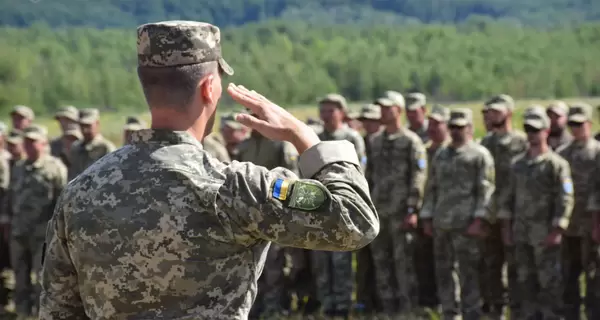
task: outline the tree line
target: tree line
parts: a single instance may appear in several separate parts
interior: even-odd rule
[[[234,77],[225,80],[244,84],[286,105],[315,103],[317,97],[330,92],[340,92],[350,100],[367,101],[389,89],[401,91],[419,90],[438,99],[451,100],[481,99],[494,93],[507,92],[516,97],[549,98],[571,96],[600,96],[600,65],[597,60],[600,49],[600,22],[543,31],[527,27],[510,26],[498,22],[480,21],[457,25],[395,26],[387,25],[366,27],[351,25],[317,26],[311,24],[275,21],[225,29],[223,33],[224,56],[237,72]],[[40,23],[27,28],[0,27],[0,43],[4,43],[0,55],[0,107],[3,113],[16,104],[30,105],[39,112],[51,111],[64,104],[120,109],[129,107],[138,108],[145,104],[136,73],[135,29],[58,28],[54,30]]]

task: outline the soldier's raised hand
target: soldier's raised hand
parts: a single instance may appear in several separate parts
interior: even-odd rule
[[[246,89],[245,87],[231,83],[228,87],[228,92],[233,99],[251,111],[254,115],[244,114],[238,114],[236,120],[246,126],[261,133],[264,136],[272,140],[287,141],[293,144],[300,153],[320,142],[320,140],[314,131],[301,121],[282,108],[255,91]]]

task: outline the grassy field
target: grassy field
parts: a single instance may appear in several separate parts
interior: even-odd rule
[[[149,123],[150,117],[148,112],[144,110],[133,110],[129,111],[102,111],[101,127],[104,135],[118,145],[122,144],[122,129],[126,117],[135,115],[140,117]],[[475,134],[477,137],[481,136],[485,133],[481,116],[482,101],[476,101],[472,102],[451,103],[443,104],[452,108],[463,107],[467,107],[474,110]],[[546,106],[550,100],[522,100],[517,102],[517,106],[514,118],[515,126],[520,129],[522,125],[522,112],[529,106],[536,104]],[[290,107],[289,110],[300,119],[304,120],[310,117],[318,118],[318,110],[316,105],[312,106],[298,106]],[[36,117],[36,122],[47,126],[49,131],[52,136],[56,136],[60,133],[58,125],[53,119],[51,115],[44,115]],[[571,103],[581,101],[589,103],[594,106],[600,105],[600,97],[594,98],[576,98],[564,99],[566,102]],[[350,105],[351,110],[357,110],[361,108],[361,103],[355,103]],[[598,114],[596,113],[595,125],[596,129],[600,128],[598,125]],[[9,124],[9,119],[5,116],[2,120]],[[236,109],[234,107],[233,111],[242,111],[241,106]],[[213,129],[217,131],[219,118]]]

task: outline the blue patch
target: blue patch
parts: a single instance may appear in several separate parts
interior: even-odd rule
[[[419,168],[422,170],[426,168],[426,160],[424,159],[419,159],[417,163]]]
[[[573,193],[573,185],[571,181],[567,181],[563,182],[563,189],[565,193],[569,194]]]
[[[362,156],[360,160],[360,161],[362,165],[366,165],[367,161],[367,157],[366,156]]]
[[[272,194],[273,198],[279,199],[281,196],[281,187],[283,183],[284,180],[282,179],[277,179],[274,185]]]

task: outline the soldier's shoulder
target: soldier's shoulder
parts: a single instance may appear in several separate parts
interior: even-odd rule
[[[353,141],[359,140],[363,140],[362,136],[361,135],[358,131],[347,126],[347,127],[344,128],[344,133],[346,137],[346,139],[351,140],[355,140]]]
[[[524,132],[520,130],[513,130],[512,133],[513,138],[516,139],[527,142],[527,134]]]
[[[409,140],[413,143],[419,144],[422,145],[424,144],[422,138],[415,132],[409,129],[406,129],[404,133],[404,138]]]
[[[491,132],[487,132],[484,136],[479,139],[479,143],[482,144],[488,143],[492,137],[493,135],[493,133]]]
[[[50,172],[54,173],[58,172],[59,173],[66,169],[66,167],[62,161],[58,158],[51,155],[47,155],[45,158],[44,163],[44,168]]]
[[[560,154],[555,151],[550,151],[548,156],[548,160],[553,164],[556,166],[561,167],[570,167],[570,166],[567,160],[560,155]]]

